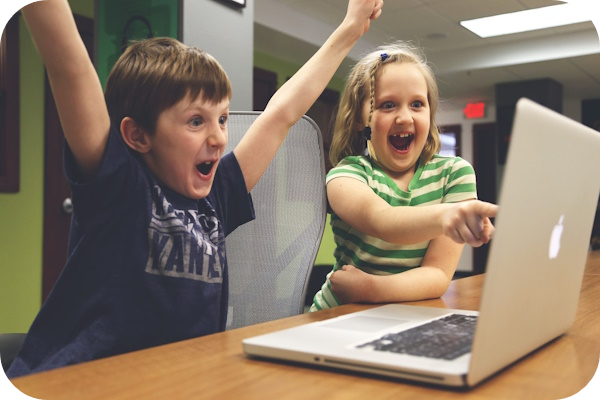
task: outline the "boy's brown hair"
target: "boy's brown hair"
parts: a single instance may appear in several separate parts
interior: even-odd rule
[[[217,103],[226,98],[231,98],[232,92],[230,80],[221,65],[209,54],[195,47],[189,47],[174,39],[166,37],[159,37],[132,43],[119,58],[110,72],[105,89],[105,98],[112,123],[118,127],[124,117],[130,117],[151,135],[155,132],[157,119],[161,112],[177,103],[189,94],[193,100],[202,95],[202,100]]]

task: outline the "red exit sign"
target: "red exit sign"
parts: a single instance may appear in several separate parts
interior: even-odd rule
[[[474,119],[483,118],[485,115],[485,103],[483,102],[479,102],[475,103],[468,103],[463,110],[464,115],[468,119]]]

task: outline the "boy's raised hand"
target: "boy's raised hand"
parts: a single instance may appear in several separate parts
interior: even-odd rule
[[[66,0],[45,0],[32,3],[22,9],[24,17],[37,49],[45,65],[65,137],[81,170],[83,180],[94,176],[102,160],[110,126],[110,121],[104,98],[102,87],[94,67],[77,29],[72,12]]]

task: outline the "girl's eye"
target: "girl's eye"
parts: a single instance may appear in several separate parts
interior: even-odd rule
[[[387,101],[382,104],[381,108],[386,109],[390,109],[394,108],[395,104],[393,102],[389,101]]]
[[[414,108],[420,108],[424,106],[424,103],[421,101],[415,101],[410,105]]]

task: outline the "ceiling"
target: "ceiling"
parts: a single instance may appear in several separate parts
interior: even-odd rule
[[[600,43],[598,33],[592,21],[564,27],[547,29],[534,32],[482,39],[461,26],[458,21],[552,5],[561,3],[553,0],[385,0],[382,16],[371,24],[371,28],[357,44],[337,73],[344,77],[358,57],[379,45],[399,39],[412,41],[423,48],[436,73],[442,99],[459,107],[470,101],[494,101],[494,84],[498,83],[541,78],[552,78],[562,83],[565,98],[600,98]],[[254,50],[302,65],[327,38],[344,16],[348,0],[254,0],[255,31],[254,35]],[[595,21],[600,25],[600,16],[594,16]]]

